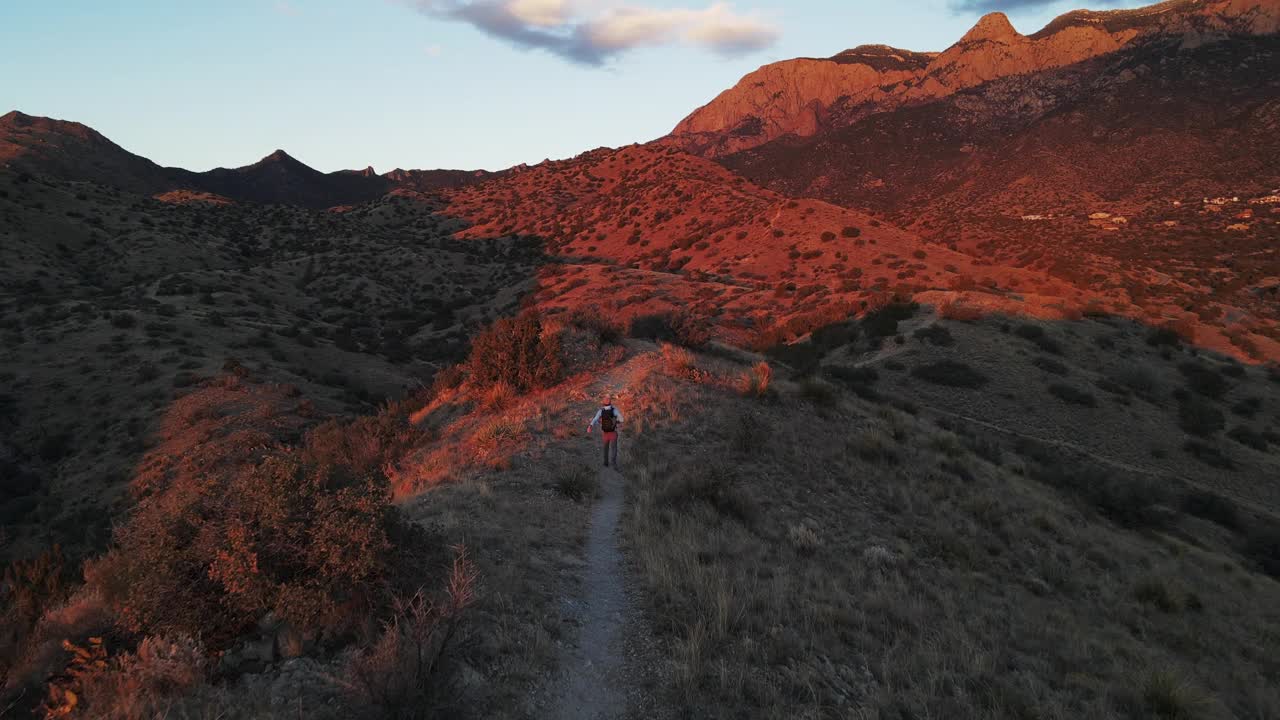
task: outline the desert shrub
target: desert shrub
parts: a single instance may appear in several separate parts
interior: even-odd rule
[[[379,717],[419,720],[440,715],[450,708],[452,698],[445,681],[445,663],[466,611],[474,602],[478,574],[463,548],[458,546],[443,599],[431,599],[423,588],[407,599],[396,601],[394,613],[372,645],[348,661],[343,676],[350,679],[347,688],[358,706],[375,711]]]
[[[752,397],[763,397],[768,393],[773,373],[771,366],[766,361],[759,361],[745,372],[739,383],[739,390],[745,395]]]
[[[1152,577],[1143,579],[1136,584],[1133,591],[1134,597],[1140,603],[1154,607],[1162,612],[1168,613],[1175,612],[1181,609],[1181,604],[1176,594],[1165,581]]]
[[[631,337],[660,341],[673,342],[687,347],[696,348],[706,344],[710,339],[710,329],[705,322],[686,312],[680,311],[669,312],[638,316],[632,319],[628,331]]]
[[[463,366],[459,365],[454,365],[443,368],[436,372],[432,378],[431,393],[435,395],[445,391],[456,388],[462,384],[466,377]]]
[[[1154,478],[1143,476],[1121,477],[1113,471],[1072,459],[1064,454],[1047,447],[1040,447],[1032,473],[1034,479],[1073,494],[1090,504],[1105,516],[1122,525],[1130,527],[1159,526],[1165,517],[1156,509],[1167,502],[1169,492],[1167,486]]]
[[[1222,430],[1225,425],[1225,417],[1221,411],[1210,402],[1199,397],[1187,396],[1179,400],[1178,417],[1179,426],[1186,432],[1196,436],[1205,437]]]
[[[687,375],[694,368],[695,360],[694,356],[689,350],[677,345],[663,343],[661,347],[661,354],[664,370],[669,374],[676,376]]]
[[[872,430],[863,433],[850,441],[848,449],[862,459],[868,462],[894,465],[898,464],[900,460],[896,444],[890,436],[878,430]]]
[[[1259,433],[1244,425],[1239,425],[1228,431],[1227,436],[1239,443],[1246,446],[1262,452],[1266,452],[1268,448],[1268,440],[1263,434]]]
[[[754,413],[744,413],[739,416],[733,431],[731,442],[735,450],[744,454],[753,454],[759,452],[766,444],[770,435],[770,431],[766,424]]]
[[[623,335],[623,328],[621,324],[607,318],[597,310],[586,308],[575,308],[568,317],[568,322],[578,328],[594,332],[601,343],[616,344],[620,342]]]
[[[558,492],[576,502],[595,497],[599,490],[598,476],[589,468],[585,466],[577,466],[562,474],[557,480],[555,486]]]
[[[861,229],[853,226],[844,226],[841,231],[841,236],[847,238],[855,238],[861,236]]]
[[[1092,394],[1071,385],[1063,383],[1055,383],[1048,386],[1048,389],[1050,393],[1066,402],[1089,407],[1093,407],[1097,404],[1096,399]]]
[[[1187,514],[1213,522],[1226,528],[1234,530],[1241,527],[1241,520],[1237,506],[1233,501],[1219,494],[1200,488],[1192,488],[1183,496],[1180,505],[1181,510]]]
[[[1231,411],[1232,413],[1243,417],[1252,418],[1258,413],[1262,405],[1262,401],[1260,397],[1252,396],[1240,400],[1232,406]]]
[[[0,614],[5,620],[0,635],[0,681],[4,678],[12,664],[22,652],[27,638],[47,609],[65,600],[70,591],[71,579],[60,546],[54,545],[32,558],[12,561],[6,566],[0,582]]]
[[[96,636],[83,646],[64,640],[63,645],[71,658],[67,668],[49,686],[48,717],[75,715],[99,718],[143,718],[167,716],[178,698],[207,681],[210,669],[205,649],[199,641],[186,634],[170,638],[153,636],[145,637],[133,651],[109,658],[102,638]]]
[[[712,465],[704,468],[690,468],[671,476],[658,492],[656,499],[658,505],[686,512],[696,511],[700,507],[709,507],[719,515],[736,520],[747,526],[753,525],[759,514],[758,506],[734,479],[732,469],[722,465]]]
[[[988,378],[977,370],[962,362],[948,359],[917,367],[912,370],[913,376],[931,383],[952,387],[973,388],[980,388],[988,382]]]
[[[1227,383],[1224,377],[1213,369],[1195,361],[1186,361],[1178,365],[1179,370],[1187,380],[1187,386],[1191,391],[1209,398],[1219,399],[1227,392]]]
[[[1167,720],[1198,720],[1212,716],[1213,701],[1211,697],[1172,671],[1157,669],[1146,673],[1134,683],[1119,692],[1117,702],[1128,717]]]
[[[1131,365],[1120,370],[1112,377],[1117,383],[1131,391],[1136,395],[1147,400],[1153,400],[1160,394],[1161,388],[1154,373],[1147,368],[1137,365]]]
[[[878,401],[881,397],[874,387],[879,376],[877,371],[873,368],[864,366],[860,367],[830,366],[825,369],[828,376],[839,382],[860,397],[867,400]]]
[[[1066,365],[1052,358],[1045,356],[1038,356],[1032,360],[1032,364],[1044,371],[1058,375],[1064,375],[1068,374],[1068,369]]]
[[[331,423],[310,432],[301,448],[262,443],[261,435],[232,436],[199,467],[183,464],[133,486],[138,503],[131,518],[116,530],[113,549],[85,573],[117,610],[125,627],[148,634],[198,634],[214,650],[222,648],[269,610],[304,632],[334,636],[348,631],[379,603],[390,571],[392,538],[400,529],[387,480],[380,470],[386,433],[394,433],[395,420],[372,418],[350,427]]]
[[[1195,439],[1189,439],[1184,443],[1183,450],[1205,464],[1216,468],[1230,470],[1235,468],[1235,462],[1228,456],[1224,454],[1220,448]]]
[[[887,337],[895,335],[898,331],[898,322],[912,318],[919,307],[917,303],[909,302],[894,301],[868,312],[861,320],[861,326],[870,337]]]
[[[1033,343],[1042,350],[1051,354],[1062,355],[1062,350],[1060,344],[1046,333],[1043,327],[1028,323],[1023,323],[1014,328],[1014,334]]]
[[[835,403],[835,395],[834,388],[829,384],[813,377],[809,377],[802,380],[800,384],[800,396],[816,405],[829,406]]]
[[[544,332],[540,316],[535,312],[527,311],[514,318],[500,319],[473,339],[471,351],[466,364],[471,383],[486,386],[505,381],[521,392],[548,386],[559,379],[562,369],[559,338]]]
[[[1255,562],[1262,571],[1273,577],[1280,578],[1280,525],[1273,522],[1258,519],[1251,522],[1245,529],[1245,542],[1243,550],[1245,555]]]
[[[937,324],[919,328],[912,333],[914,338],[927,341],[934,345],[947,347],[954,345],[954,338],[946,327]]]
[[[1181,343],[1181,339],[1176,331],[1171,328],[1165,327],[1151,329],[1147,334],[1145,340],[1148,345],[1154,347],[1178,347]]]

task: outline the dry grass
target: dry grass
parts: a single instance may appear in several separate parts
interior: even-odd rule
[[[624,532],[649,598],[651,617],[668,649],[675,685],[669,697],[680,713],[694,717],[1050,717],[1269,717],[1280,711],[1280,693],[1263,687],[1274,669],[1263,648],[1276,641],[1280,585],[1247,567],[1235,544],[1201,531],[1196,545],[1127,529],[1026,477],[1036,460],[933,426],[925,419],[837,395],[820,416],[800,397],[765,406],[727,393],[703,397],[703,412],[642,439],[631,473]],[[767,426],[767,450],[741,438]],[[701,444],[690,449],[678,438],[696,427]],[[1186,517],[1173,521],[1181,537],[1200,521]],[[1130,578],[1132,568],[1149,568],[1144,577]]]

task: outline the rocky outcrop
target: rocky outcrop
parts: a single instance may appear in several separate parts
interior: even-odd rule
[[[1188,50],[1233,34],[1268,34],[1280,31],[1280,0],[1174,0],[1134,10],[1073,11],[1058,18],[1031,36],[1019,34],[1003,13],[989,13],[956,43],[941,53],[919,53],[880,46],[863,46],[826,59],[803,58],[765,65],[683,120],[664,141],[705,156],[718,157],[754,147],[786,135],[811,136],[826,128],[844,126],[870,114],[939,98],[1001,78],[1067,66],[1108,54],[1144,39],[1167,37],[1178,39]]]

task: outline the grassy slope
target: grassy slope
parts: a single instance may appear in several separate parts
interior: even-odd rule
[[[677,682],[671,700],[694,717],[1274,717],[1280,706],[1274,683],[1280,668],[1267,649],[1276,643],[1280,585],[1242,551],[1247,536],[1179,511],[1183,488],[1162,474],[1162,462],[1142,463],[1167,485],[1151,490],[1144,473],[1118,472],[1111,490],[1093,495],[1042,467],[1037,447],[940,414],[925,405],[973,391],[924,389],[918,380],[880,388],[911,412],[812,383],[779,382],[774,399],[758,400],[695,387],[704,413],[641,440],[632,467],[626,539],[666,643]],[[1072,479],[1100,473],[1099,463],[1072,451],[1048,460]],[[976,366],[1009,386],[1016,398],[1044,381],[1033,376],[1028,387],[993,362]],[[1145,488],[1140,517],[1118,514],[1113,501],[1130,487]],[[963,331],[962,345],[1006,342],[995,322]],[[1036,420],[1072,428],[1071,412],[1037,398]],[[1124,434],[1126,414],[1099,407],[1093,420],[1105,431]],[[1251,388],[1267,394],[1270,422],[1275,422],[1275,386],[1250,375]],[[1238,482],[1262,485],[1270,475],[1255,465],[1238,473]],[[1109,446],[1088,446],[1105,459]],[[1277,507],[1265,508],[1273,524]]]

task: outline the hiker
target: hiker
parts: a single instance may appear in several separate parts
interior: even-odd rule
[[[618,429],[624,420],[621,414],[613,405],[611,397],[605,396],[603,404],[589,423],[586,434],[590,435],[594,426],[599,423],[602,431],[604,467],[608,467],[612,464],[616,469],[617,461],[618,439]]]

